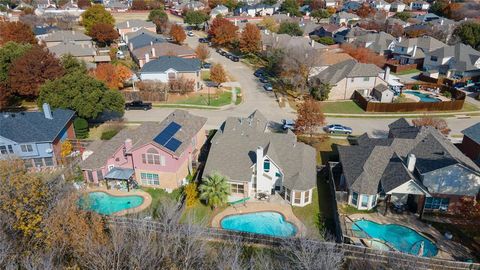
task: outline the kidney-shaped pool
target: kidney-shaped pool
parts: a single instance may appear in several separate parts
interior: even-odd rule
[[[432,241],[410,228],[396,224],[381,224],[368,220],[358,220],[351,226],[355,234],[362,238],[365,232],[369,237],[385,241],[399,251],[412,254],[417,256],[423,248],[422,256],[429,257],[435,256],[438,252],[438,248]]]
[[[110,215],[120,211],[128,209],[135,208],[141,205],[144,201],[143,197],[137,195],[125,196],[115,196],[108,194],[104,192],[88,192],[85,196],[80,198],[79,203],[81,208],[87,210],[91,210],[104,215]]]
[[[268,235],[280,237],[287,237],[294,236],[297,231],[297,227],[291,223],[285,220],[284,216],[282,214],[275,212],[257,212],[253,213],[233,215],[225,217],[221,220],[220,224],[223,229],[238,231]]]

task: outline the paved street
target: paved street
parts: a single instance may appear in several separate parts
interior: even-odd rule
[[[258,108],[269,120],[278,121],[285,118],[296,119],[295,113],[289,108],[280,108],[275,99],[274,94],[264,91],[261,84],[256,77],[253,76],[253,70],[241,62],[234,62],[220,55],[211,48],[211,57],[208,61],[212,63],[221,63],[233,79],[238,82],[241,86],[243,96],[242,104],[223,110],[214,110],[188,109],[191,113],[208,118],[206,129],[218,128],[221,123],[228,117],[247,116]],[[388,124],[394,121],[394,118],[327,118],[327,123],[336,123],[345,125],[353,128],[355,134],[362,134],[366,132],[373,136],[382,136],[387,128]],[[148,112],[140,111],[129,111],[125,113],[125,118],[129,121],[137,122],[148,121],[161,121],[170,113],[175,109],[172,108],[154,108]],[[459,119],[451,117],[447,119],[449,127],[452,129],[451,135],[461,135],[460,131],[480,121],[480,117],[472,117],[468,119]],[[195,49],[198,44],[198,36],[187,38],[187,43],[191,48]]]

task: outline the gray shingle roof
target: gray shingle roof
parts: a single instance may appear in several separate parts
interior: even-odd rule
[[[415,53],[426,53],[437,49],[443,47],[447,46],[446,44],[432,37],[428,36],[424,36],[416,38],[402,39],[402,41],[398,43],[398,46],[411,48],[415,46],[416,44],[417,48],[421,49],[421,52],[417,49]],[[420,58],[425,56],[423,55],[414,55],[412,57]]]
[[[0,113],[0,136],[19,143],[36,142],[51,142],[58,136],[61,131],[74,116],[74,111],[65,109],[56,109],[52,111],[53,119],[46,119],[43,112],[32,112],[10,113],[8,112]]]
[[[152,56],[152,48],[154,48],[157,57],[166,56],[172,56],[172,55],[181,57],[186,56],[192,56],[196,53],[190,48],[186,46],[183,46],[166,42],[161,43],[156,43],[151,46],[149,45],[145,46],[135,49],[131,52],[133,56],[137,59],[144,59],[146,54],[150,54],[150,59],[156,58]]]
[[[133,50],[146,46],[150,46],[148,45],[166,42],[165,38],[163,38],[163,36],[153,33],[149,31],[145,30],[132,37],[129,36],[128,39],[129,47],[131,43],[132,44],[132,48]]]
[[[352,146],[339,146],[339,154],[347,186],[354,191],[366,194],[376,194],[380,187],[387,192],[412,179],[426,187],[430,193],[461,194],[460,186],[476,187],[478,192],[479,183],[473,182],[477,181],[464,175],[479,174],[480,168],[463,154],[437,130],[431,127],[425,127],[413,129],[405,119],[399,119],[390,125],[390,137],[385,139],[373,139],[364,134],[357,139],[358,145]],[[440,186],[434,181],[423,182],[410,173],[405,166],[408,154],[414,154],[416,158],[415,168],[421,174],[439,173],[438,178],[445,178]],[[447,179],[448,172],[441,171],[450,166],[461,166],[464,172],[459,177],[472,183],[459,185],[455,182]],[[472,188],[462,190],[466,194],[470,195]],[[406,129],[406,132],[397,132],[402,129]],[[410,135],[405,138],[405,133]],[[396,137],[399,133],[401,137]]]
[[[217,132],[212,140],[209,154],[203,174],[205,176],[214,172],[218,172],[226,176],[233,181],[251,181],[252,173],[252,167],[256,162],[256,149],[260,146],[264,148],[264,155],[267,155],[276,165],[277,163],[284,175],[284,180],[283,185],[289,189],[298,190],[307,190],[313,188],[316,182],[316,153],[315,149],[301,142],[297,142],[296,137],[293,133],[282,134],[269,132],[267,127],[268,123],[267,119],[258,111],[256,111],[247,118],[237,118],[229,117]]]
[[[90,56],[94,56],[96,55],[96,51],[92,48],[79,45],[71,43],[62,43],[57,45],[56,45],[49,48],[49,51],[56,55],[58,57],[60,57],[64,55],[69,54],[76,57]]]
[[[318,80],[324,83],[328,83],[334,85],[340,81],[345,78],[360,77],[376,77],[381,70],[380,68],[373,64],[358,63],[356,60],[350,59],[328,67],[317,75],[312,78]]]
[[[458,71],[467,71],[476,70],[480,69],[476,64],[480,58],[480,52],[474,49],[470,46],[466,45],[462,43],[457,44],[452,46],[448,46],[442,47],[431,52],[430,55],[435,56],[439,59],[450,57],[454,58],[454,62],[451,67],[452,68]]]
[[[462,131],[463,134],[474,141],[478,144],[480,144],[480,123],[478,123]]]
[[[123,29],[136,27],[137,28],[150,28],[155,27],[155,24],[152,22],[148,22],[144,20],[134,19],[133,20],[129,20],[119,23],[118,23],[114,26],[118,29]]]
[[[93,39],[92,38],[80,32],[76,31],[53,31],[46,37],[44,38],[45,42],[63,42],[82,41],[90,41]]]
[[[356,44],[360,43],[364,44],[365,47],[370,49],[377,53],[383,53],[387,50],[389,45],[396,39],[391,35],[382,31],[383,32],[375,33],[369,33],[365,35],[358,37],[355,41]]]
[[[153,73],[164,72],[169,69],[173,69],[179,72],[194,72],[200,70],[200,61],[197,59],[176,57],[174,56],[162,56],[157,59],[151,61],[145,64],[141,69],[140,73]]]
[[[138,148],[150,143],[154,144],[163,150],[176,156],[180,156],[190,144],[191,139],[196,135],[206,122],[206,118],[193,115],[183,110],[175,110],[161,122],[146,122],[134,129],[124,129],[122,130],[110,140],[103,142],[100,146],[96,145],[94,149],[90,149],[94,152],[89,157],[80,164],[81,169],[96,169],[104,166],[106,161],[121,147],[122,147],[126,139],[132,139],[132,148],[128,151],[131,152]],[[167,127],[171,122],[175,122],[183,127],[173,136],[182,143],[175,152],[173,152],[161,145],[154,142],[153,139]]]

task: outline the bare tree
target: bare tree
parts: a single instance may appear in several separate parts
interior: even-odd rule
[[[339,269],[343,263],[343,250],[335,245],[334,243],[325,242],[321,243],[305,238],[294,238],[292,239],[287,239],[284,241],[282,246],[285,251],[285,255],[288,260],[288,264],[291,269],[314,270],[321,269],[329,270],[332,269]]]

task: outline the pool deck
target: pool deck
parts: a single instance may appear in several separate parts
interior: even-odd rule
[[[129,192],[111,189],[108,189],[108,190],[104,187],[97,187],[93,188],[88,188],[84,191],[88,193],[91,192],[104,192],[110,195],[115,196],[139,196],[143,198],[143,202],[140,206],[133,208],[127,209],[113,213],[112,215],[115,216],[123,216],[128,214],[132,214],[141,212],[148,208],[151,204],[152,203],[152,199],[151,195],[146,192],[142,190],[136,189]]]
[[[281,204],[273,202],[247,202],[245,205],[241,204],[240,205],[230,206],[212,218],[211,222],[211,226],[217,228],[221,228],[220,223],[223,218],[230,215],[244,214],[247,213],[262,212],[271,211],[281,213],[285,217],[286,221],[293,223],[298,229],[296,236],[304,236],[307,231],[305,225],[293,214],[292,207],[288,204]]]
[[[347,217],[353,221],[361,219],[371,220],[377,223],[386,224],[398,224],[413,229],[427,238],[432,240],[438,248],[438,254],[434,257],[438,258],[454,260],[454,254],[456,258],[466,254],[468,258],[469,251],[466,247],[452,240],[448,240],[437,230],[433,227],[418,219],[417,215],[409,214],[404,214],[402,215],[394,214],[390,212],[385,216],[377,212],[378,213],[362,214],[352,214]]]

